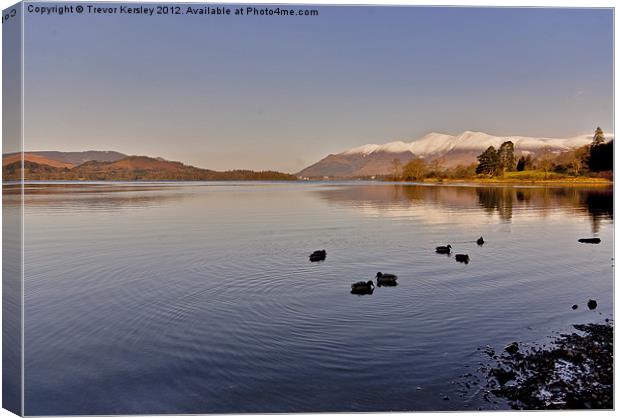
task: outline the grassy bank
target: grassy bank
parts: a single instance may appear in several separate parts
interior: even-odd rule
[[[613,185],[612,181],[604,179],[590,178],[560,179],[556,180],[524,180],[493,178],[472,178],[470,179],[427,179],[423,180],[424,183],[441,184],[462,184],[499,185],[516,185],[563,186],[569,187],[572,186],[591,186],[608,187]]]
[[[461,183],[523,185],[549,185],[572,186],[609,186],[613,184],[611,172],[599,177],[581,176],[573,176],[561,173],[549,172],[545,173],[541,171],[531,170],[530,171],[508,172],[501,176],[487,176],[481,175],[464,178],[427,178],[421,181],[431,183]]]

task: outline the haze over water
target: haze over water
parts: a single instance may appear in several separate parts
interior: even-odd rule
[[[499,351],[510,341],[539,342],[576,324],[613,319],[613,214],[611,189],[433,186],[353,182],[349,183],[121,183],[28,185],[25,200],[25,413],[29,415],[254,412],[429,410],[472,410],[497,406],[483,402],[479,391],[460,398],[453,382],[486,360],[477,348],[488,344]],[[350,295],[350,283],[373,279],[377,271],[398,274],[399,286],[377,288],[373,295]],[[472,262],[466,265],[434,252],[435,245],[452,244],[456,253],[469,253]],[[326,262],[310,263],[307,256],[315,249],[327,249]],[[600,236],[600,245],[578,244],[577,238]],[[589,297],[599,301],[595,312],[584,307]],[[487,242],[480,248],[474,241],[481,235]]]

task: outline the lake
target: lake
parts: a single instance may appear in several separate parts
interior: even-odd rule
[[[337,183],[215,183],[146,183],[28,184],[25,199],[25,285],[25,411],[27,415],[379,411],[508,409],[504,403],[488,404],[477,390],[459,396],[455,382],[486,359],[478,348],[487,344],[499,351],[511,341],[539,342],[571,329],[571,324],[613,320],[613,189],[447,186],[361,182]],[[372,295],[351,295],[351,282],[371,280],[380,271],[399,275],[398,286],[377,288]],[[450,243],[456,253],[469,253],[470,264],[457,263],[453,256],[435,254],[434,247]],[[308,255],[319,248],[328,250],[325,262],[310,263]],[[578,238],[600,236],[600,245],[579,244]],[[584,306],[589,298],[599,301],[594,312]],[[483,235],[483,247],[474,242]]]

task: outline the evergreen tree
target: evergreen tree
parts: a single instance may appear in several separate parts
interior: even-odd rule
[[[499,171],[502,173],[508,171],[514,171],[515,166],[514,145],[512,141],[507,141],[502,143],[498,151],[499,165]]]
[[[601,128],[597,127],[596,131],[595,131],[592,144],[590,145],[589,154],[587,161],[590,171],[596,172],[613,170],[613,141],[605,142],[605,137]]]
[[[605,171],[609,171],[613,170],[613,141],[609,141],[611,142],[595,144],[590,147],[590,154],[588,160],[588,166],[591,171],[596,172]]]
[[[531,170],[532,168],[533,163],[532,162],[532,158],[530,154],[526,155],[522,155],[519,159],[516,165],[516,170],[518,171]]]
[[[477,157],[479,163],[476,169],[476,174],[483,174],[496,175],[498,171],[499,167],[499,154],[493,146],[489,146],[482,154]]]
[[[597,127],[594,134],[593,139],[592,145],[597,145],[601,144],[605,142],[605,138],[603,130],[599,127]]]

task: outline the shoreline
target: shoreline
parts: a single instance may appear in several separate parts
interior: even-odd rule
[[[349,179],[275,180],[176,180],[165,180],[161,179],[155,180],[78,180],[55,179],[37,180],[3,180],[2,185],[7,186],[11,185],[62,184],[107,184],[111,183],[138,184],[158,183],[163,184],[190,183],[278,183],[286,184],[297,183],[363,183],[371,183],[401,185],[440,186],[507,186],[523,186],[546,187],[550,186],[565,187],[611,187],[615,184],[612,180],[597,178],[578,179],[532,180],[496,179],[478,179],[427,179],[419,181],[386,180],[380,179]]]
[[[478,370],[480,378],[485,384],[483,388],[483,399],[489,403],[495,398],[505,400],[512,409],[527,410],[588,409],[613,409],[613,338],[614,328],[613,321],[607,318],[604,323],[573,324],[571,331],[561,333],[549,344],[513,342],[506,346],[502,352],[497,352],[489,346],[477,348],[489,357]],[[463,386],[468,389],[476,384],[465,379]]]
[[[421,182],[423,183],[436,184],[463,184],[463,183],[479,185],[534,185],[547,186],[551,185],[566,186],[595,186],[600,187],[609,186],[613,186],[614,182],[611,180],[600,178],[584,178],[564,179],[542,180],[525,180],[505,179],[495,178],[483,179],[477,178],[475,179],[427,179]]]

